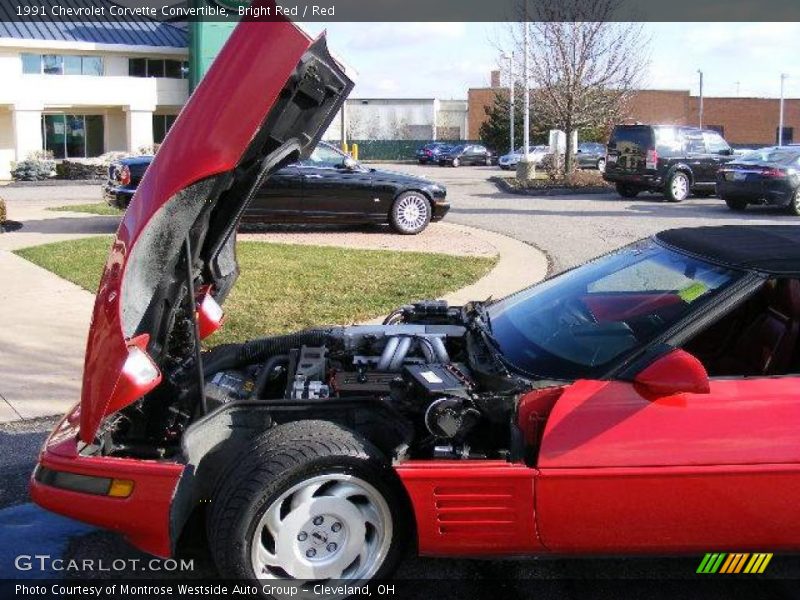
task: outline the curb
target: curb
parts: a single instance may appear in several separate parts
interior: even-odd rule
[[[559,188],[548,188],[544,187],[539,189],[534,188],[522,190],[512,186],[506,181],[505,177],[489,177],[489,181],[495,184],[498,189],[503,192],[517,195],[542,197],[540,196],[559,196],[599,194],[613,192],[613,188],[599,186],[576,188],[569,188],[565,187]]]

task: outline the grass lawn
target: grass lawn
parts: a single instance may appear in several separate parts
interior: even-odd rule
[[[227,319],[225,326],[207,341],[212,345],[325,324],[349,324],[382,315],[401,304],[420,299],[437,297],[465,286],[486,274],[496,263],[495,258],[457,257],[439,254],[400,252],[247,242],[239,242],[237,248],[241,276],[225,304]],[[17,254],[94,293],[111,243],[111,236],[99,236],[16,250]]]
[[[124,211],[110,206],[104,202],[98,202],[97,203],[70,205],[47,208],[49,211],[72,212],[78,212],[106,216],[121,216]]]

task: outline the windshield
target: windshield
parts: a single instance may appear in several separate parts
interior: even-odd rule
[[[454,153],[460,153],[464,151],[465,146],[461,145],[457,146],[455,146],[451,148],[450,148],[449,152]]]
[[[639,349],[741,277],[743,273],[707,263],[667,249],[650,240],[631,245],[494,304],[487,309],[492,335],[505,359],[516,368],[532,376],[567,380],[601,376],[614,361]]]
[[[800,159],[800,149],[791,149],[783,147],[770,147],[752,151],[737,158],[737,162],[761,162],[776,163],[786,165],[798,164],[798,159]]]

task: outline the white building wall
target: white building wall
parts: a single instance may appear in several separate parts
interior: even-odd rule
[[[41,113],[90,114],[104,115],[105,151],[134,151],[153,142],[152,116],[154,112],[176,114],[188,98],[188,81],[181,79],[128,77],[128,58],[133,57],[168,58],[175,60],[187,60],[187,49],[157,49],[144,47],[104,46],[95,44],[12,40],[0,38],[0,129],[0,179],[10,178],[10,162],[23,160],[33,151],[42,150]],[[104,76],[23,74],[21,56],[24,52],[40,54],[100,55],[104,58]]]

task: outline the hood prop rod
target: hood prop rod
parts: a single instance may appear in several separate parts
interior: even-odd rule
[[[194,340],[195,362],[197,381],[200,398],[201,409],[202,415],[206,415],[208,411],[207,399],[204,392],[205,387],[201,344],[198,320],[196,310],[196,299],[194,283],[193,259],[190,238],[189,234],[186,235],[184,245],[186,264],[186,277],[188,309],[194,332]]]

